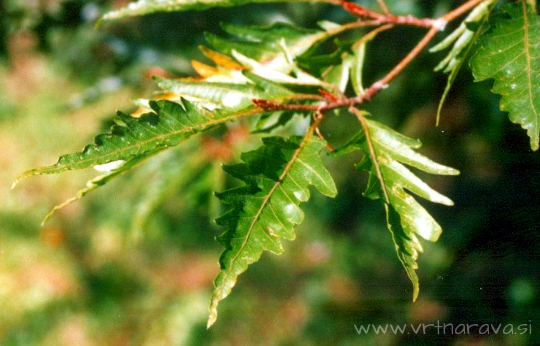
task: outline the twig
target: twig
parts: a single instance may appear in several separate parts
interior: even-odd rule
[[[421,27],[433,27],[435,23],[436,19],[428,18],[418,18],[411,15],[405,16],[401,16],[395,15],[388,13],[387,7],[384,14],[379,13],[368,9],[355,3],[344,1],[342,1],[342,5],[344,9],[357,16],[363,18],[367,18],[379,21],[381,24],[385,23],[405,25],[409,25]]]
[[[315,128],[315,132],[318,137],[324,141],[325,141],[327,149],[330,151],[335,151],[335,149],[326,139],[322,134],[318,125]],[[313,117],[315,122],[319,122],[323,120],[324,115],[320,110],[315,112]]]
[[[290,104],[282,104],[277,102],[255,99],[253,101],[256,105],[266,110],[284,110],[307,111],[323,111],[360,104],[371,99],[376,94],[383,89],[403,71],[419,54],[435,36],[447,23],[456,19],[480,3],[486,0],[470,0],[446,14],[436,19],[431,19],[432,25],[427,33],[403,59],[381,79],[372,84],[363,94],[348,98],[344,98],[334,102],[325,101],[325,103],[316,105]],[[342,4],[347,3],[342,0]],[[384,16],[382,14],[377,15]]]
[[[462,15],[470,10],[474,7],[479,4],[486,0],[470,0],[465,3],[450,12],[446,14],[439,18],[447,22],[453,21]]]

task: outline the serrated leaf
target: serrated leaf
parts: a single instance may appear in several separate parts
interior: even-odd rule
[[[458,170],[436,163],[412,149],[420,148],[421,142],[405,136],[376,121],[365,119],[368,126],[370,140],[374,150],[375,158],[371,157],[366,135],[362,132],[357,134],[343,147],[336,151],[337,155],[345,154],[352,151],[362,149],[365,154],[364,159],[357,165],[357,169],[369,172],[368,185],[364,194],[368,198],[375,198],[384,194],[382,184],[388,197],[388,203],[383,200],[387,216],[388,229],[391,233],[398,257],[413,285],[413,300],[417,298],[419,287],[418,278],[415,272],[417,265],[416,261],[422,249],[418,236],[430,241],[436,241],[442,232],[441,227],[433,218],[415,199],[410,192],[432,202],[450,206],[454,203],[445,196],[432,189],[404,165],[408,165],[432,174],[445,175],[455,175],[459,174]],[[380,170],[380,178],[377,172],[376,165]]]
[[[108,133],[98,135],[95,139],[95,143],[87,146],[80,152],[61,156],[56,164],[49,166],[28,171],[18,178],[14,185],[23,178],[34,175],[61,173],[68,170],[81,169],[120,160],[129,161],[137,157],[150,156],[159,151],[176,145],[193,135],[201,132],[213,126],[248,115],[257,114],[260,110],[255,109],[241,112],[212,112],[198,107],[184,99],[181,104],[168,101],[151,101],[150,105],[154,113],[147,113],[138,118],[133,117],[119,112],[117,122]]]
[[[119,19],[124,17],[139,16],[159,12],[166,12],[192,10],[203,10],[215,7],[229,7],[242,5],[252,3],[264,3],[287,2],[299,2],[299,0],[138,0],[129,4],[126,7],[106,13],[101,19],[103,21]],[[325,0],[300,0],[306,2],[329,2]]]
[[[216,321],[218,303],[229,295],[239,275],[246,270],[249,265],[257,261],[265,250],[278,254],[283,252],[282,239],[291,240],[295,238],[294,227],[302,222],[304,216],[299,204],[308,200],[310,196],[309,186],[313,185],[323,194],[330,197],[335,196],[337,192],[334,182],[321,161],[320,152],[326,145],[321,139],[309,137],[294,137],[288,140],[278,137],[268,137],[263,139],[264,146],[240,156],[244,163],[226,167],[226,171],[231,175],[243,181],[246,185],[218,194],[220,201],[231,208],[216,221],[228,229],[218,238],[226,248],[220,259],[221,270],[215,281],[215,287],[211,301],[208,327]]]
[[[476,81],[482,81],[488,79],[494,79],[493,92],[501,95],[500,106],[501,110],[509,113],[509,117],[512,122],[520,124],[528,133],[532,150],[538,150],[540,133],[540,17],[531,10],[525,0],[504,7],[505,17],[499,17],[495,23],[494,28],[480,37],[476,51],[470,60],[470,65]]]

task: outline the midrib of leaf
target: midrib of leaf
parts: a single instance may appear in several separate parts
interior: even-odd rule
[[[281,185],[283,181],[287,176],[293,165],[297,162],[301,162],[298,158],[308,141],[311,137],[316,127],[322,118],[318,118],[312,125],[293,154],[293,155],[285,167],[283,171],[266,196],[257,211],[252,220],[241,245],[229,262],[225,274],[225,278],[221,282],[226,282],[234,267],[234,264],[245,248],[262,213],[268,204],[274,193]],[[210,308],[211,313],[206,327],[210,327],[214,322],[217,317],[213,315],[212,311],[214,311],[219,301],[218,297],[213,297]],[[287,192],[281,189],[290,201],[291,199]],[[280,222],[281,221],[272,208],[273,213]],[[305,166],[309,166],[304,163],[302,162]],[[296,181],[295,184],[299,185]],[[311,167],[309,168],[313,171]]]
[[[161,134],[146,140],[144,140],[135,144],[118,149],[108,153],[101,156],[96,156],[99,158],[106,158],[110,156],[113,156],[124,151],[128,151],[135,148],[141,147],[153,142],[158,141],[165,139],[184,133],[190,132],[196,130],[201,129],[233,119],[245,116],[251,115],[258,112],[260,110],[256,109],[241,113],[239,113],[222,118],[218,119],[213,119],[205,123],[194,126],[187,127],[165,134]],[[78,161],[84,163],[97,160],[96,158]],[[214,116],[210,113],[208,113],[210,117]]]
[[[527,71],[526,69],[528,86],[529,101],[531,108],[533,111],[535,116],[534,119],[534,125],[535,133],[538,133],[539,130],[538,125],[538,118],[539,116],[533,101],[532,82],[532,75],[531,56],[529,38],[529,21],[527,8],[527,4],[525,0],[522,0],[522,7],[524,19],[524,52],[526,57],[526,61]]]
[[[389,204],[390,202],[386,185],[380,166],[378,158],[371,136],[368,125],[361,111],[355,108],[350,109],[354,112],[362,126],[366,139],[366,143],[368,147],[369,155],[373,164],[375,168],[377,179],[379,180],[385,201],[386,204]]]

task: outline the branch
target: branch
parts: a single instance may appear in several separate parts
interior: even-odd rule
[[[485,0],[470,0],[457,8],[436,19],[428,19],[432,22],[429,31],[401,61],[381,79],[373,83],[363,94],[348,98],[343,98],[337,101],[327,101],[321,104],[316,105],[310,104],[282,104],[277,102],[257,99],[252,100],[256,105],[263,109],[273,111],[282,110],[305,111],[323,111],[344,107],[349,107],[360,104],[370,100],[373,96],[386,87],[417,57],[442,28],[449,22],[453,21]],[[364,17],[377,16],[380,21],[380,17],[391,18],[387,15],[380,14],[366,9],[358,5],[342,1],[342,5],[357,8],[361,8]],[[409,16],[404,17],[389,15],[395,18],[410,18]],[[395,23],[399,25],[404,23]]]
[[[389,13],[388,9],[385,5],[381,5],[385,13],[383,14],[370,10],[355,3],[344,1],[342,1],[342,7],[349,12],[361,18],[367,18],[379,21],[380,25],[386,23],[400,25],[409,25],[421,27],[426,27],[430,28],[437,25],[437,19],[427,18],[418,18],[411,15],[405,16],[400,16]],[[379,0],[379,4],[384,4],[384,2]]]

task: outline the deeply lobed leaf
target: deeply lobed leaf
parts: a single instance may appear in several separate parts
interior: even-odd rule
[[[364,194],[368,198],[379,198],[386,195],[389,201],[383,200],[387,216],[387,224],[396,249],[397,255],[413,285],[413,301],[417,297],[419,290],[419,284],[416,272],[418,255],[422,248],[418,236],[430,241],[437,241],[442,231],[441,227],[425,209],[416,200],[409,192],[413,193],[432,202],[450,206],[454,203],[445,196],[432,189],[404,165],[408,165],[428,173],[442,175],[455,175],[460,174],[457,170],[437,163],[420,154],[413,150],[421,146],[421,142],[405,136],[378,122],[366,119],[372,146],[375,154],[375,159],[370,154],[367,139],[364,133],[360,133],[355,136],[342,148],[335,152],[335,156],[357,150],[362,150],[365,154],[364,159],[357,165],[358,169],[368,171],[369,175],[368,186]],[[377,166],[380,171],[380,177],[377,171]]]
[[[308,200],[310,196],[309,186],[313,185],[324,195],[332,197],[337,194],[336,186],[323,164],[319,154],[326,144],[318,138],[296,137],[286,140],[279,137],[268,137],[263,139],[263,146],[253,151],[242,154],[243,163],[225,167],[227,173],[245,182],[243,186],[217,194],[222,202],[229,207],[228,211],[217,220],[218,224],[225,226],[227,230],[218,238],[226,248],[220,259],[221,270],[215,281],[215,287],[211,302],[208,326],[212,325],[217,317],[218,302],[228,296],[238,277],[251,264],[257,261],[265,250],[278,254],[283,252],[282,239],[291,240],[295,238],[294,227],[302,222],[304,216],[299,204]]]
[[[469,62],[474,76],[477,81],[489,79],[494,79],[493,92],[501,95],[500,109],[509,113],[509,117],[512,122],[520,124],[527,132],[530,138],[530,145],[533,150],[538,150],[540,134],[540,17],[528,6],[526,1],[522,0],[514,4],[510,4],[503,9],[505,17],[499,17],[493,29],[480,37],[478,47]]]

